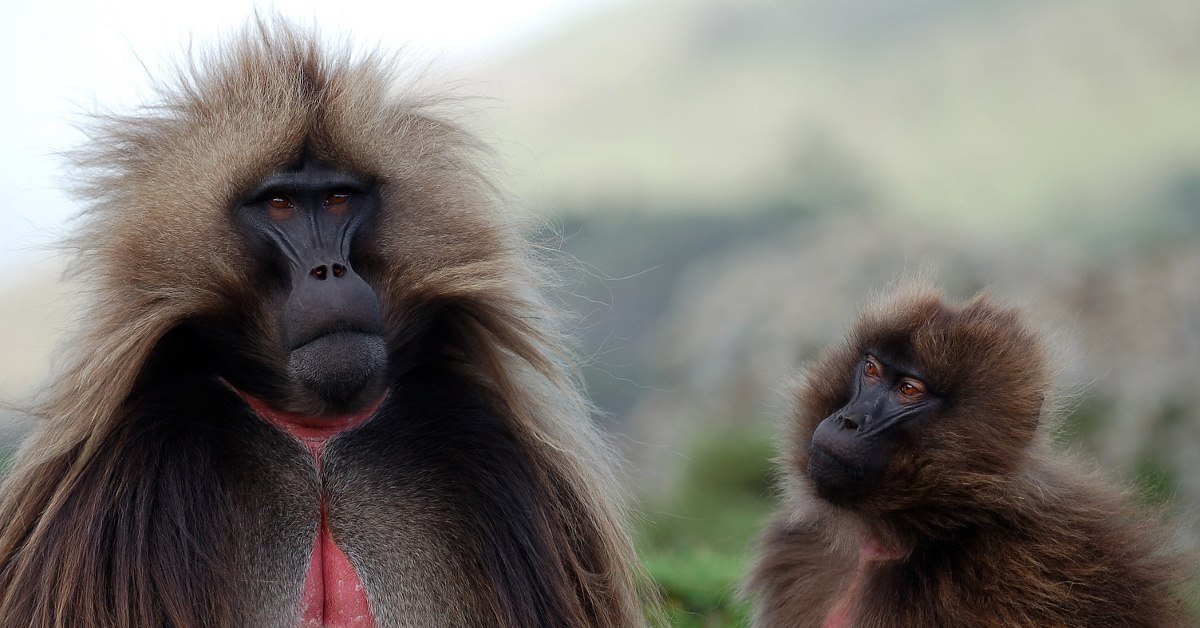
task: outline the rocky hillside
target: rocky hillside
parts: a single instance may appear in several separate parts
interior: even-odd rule
[[[495,131],[522,195],[540,205],[586,211],[633,207],[641,211],[744,211],[751,207],[792,203],[840,206],[869,198],[892,211],[966,229],[1081,231],[1143,229],[1144,200],[1200,181],[1200,4],[1189,0],[1101,3],[1084,0],[919,0],[915,2],[786,0],[680,0],[665,2],[627,2],[492,63],[477,90],[496,99],[485,125]],[[1200,223],[1195,214],[1170,219]]]
[[[1082,446],[1128,476],[1139,475],[1153,490],[1180,494],[1185,503],[1200,504],[1200,393],[1194,376],[1200,361],[1200,246],[1194,237],[1163,243],[1152,250],[1128,247],[1099,254],[1089,246],[1050,240],[1016,241],[983,237],[940,239],[929,233],[907,233],[901,241],[893,236],[906,228],[903,222],[857,214],[824,222],[799,224],[692,266],[679,283],[679,290],[638,353],[648,385],[629,412],[628,426],[648,468],[664,461],[663,453],[712,426],[779,424],[788,414],[787,384],[817,352],[841,336],[859,308],[873,300],[894,279],[922,274],[944,287],[952,297],[965,298],[982,289],[1025,308],[1029,320],[1052,342],[1059,375],[1063,443]]]

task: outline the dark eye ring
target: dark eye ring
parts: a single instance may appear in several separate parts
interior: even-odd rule
[[[881,376],[881,368],[877,362],[872,358],[869,355],[864,366],[864,374],[872,378]]]
[[[926,392],[924,385],[917,380],[907,379],[902,381],[897,389],[899,393],[910,400],[914,400],[922,398]]]

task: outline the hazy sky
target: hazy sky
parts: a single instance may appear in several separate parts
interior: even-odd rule
[[[417,60],[450,66],[470,66],[515,43],[612,0],[383,0],[301,0],[275,3],[244,0],[201,0],[193,2],[134,0],[101,3],[94,0],[8,0],[0,20],[0,179],[5,201],[0,204],[0,269],[0,287],[12,281],[12,271],[47,256],[47,245],[62,236],[66,218],[75,211],[61,190],[62,162],[57,153],[79,144],[84,137],[71,125],[83,120],[83,113],[101,108],[128,109],[148,98],[147,71],[158,74],[185,51],[189,41],[201,46],[240,26],[256,8],[263,13],[279,12],[303,23],[317,22],[326,33],[349,34],[366,47],[404,48]]]

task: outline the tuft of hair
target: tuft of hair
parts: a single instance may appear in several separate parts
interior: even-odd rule
[[[590,626],[640,625],[637,562],[624,526],[623,503],[611,464],[614,454],[590,418],[591,407],[582,394],[559,311],[547,304],[542,288],[549,271],[533,260],[485,169],[489,153],[477,138],[453,121],[452,98],[424,94],[403,83],[396,58],[377,52],[356,55],[346,46],[328,46],[315,32],[299,29],[280,19],[257,19],[221,46],[189,57],[174,81],[158,85],[157,102],[127,115],[99,115],[90,129],[90,144],[72,155],[79,183],[74,191],[86,204],[70,247],[76,256],[72,270],[88,288],[84,320],[35,409],[41,423],[22,449],[0,494],[0,616],[10,617],[13,608],[33,609],[34,626],[145,626],[136,608],[155,606],[144,600],[128,600],[128,609],[110,616],[109,601],[91,599],[88,579],[110,577],[94,546],[84,525],[68,530],[52,525],[62,514],[101,506],[107,498],[82,480],[101,452],[120,436],[126,399],[157,342],[182,321],[251,305],[255,281],[239,263],[239,246],[229,216],[232,204],[249,186],[305,152],[377,183],[384,203],[374,264],[385,271],[377,288],[391,327],[403,325],[412,305],[441,305],[457,314],[455,334],[464,370],[511,414],[518,439],[540,453],[535,473],[554,478],[554,508],[582,514],[570,547],[558,548],[571,559]],[[155,625],[212,626],[228,610],[202,605],[203,591],[182,591]],[[29,582],[32,566],[50,561],[60,569],[51,581]],[[78,534],[79,544],[68,551],[48,539],[61,534]],[[181,520],[176,541],[184,548],[196,545]],[[164,587],[178,584],[171,565],[161,566]],[[134,553],[155,539],[125,539]],[[187,513],[189,494],[179,494],[179,513]],[[146,517],[150,507],[118,516]],[[209,564],[213,556],[194,556],[190,559]]]

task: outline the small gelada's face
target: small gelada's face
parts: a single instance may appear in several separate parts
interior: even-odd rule
[[[872,493],[879,484],[892,459],[910,432],[941,407],[941,398],[929,390],[916,368],[876,351],[868,351],[860,361],[851,382],[851,394],[848,402],[821,422],[815,430],[810,443],[807,473],[821,498],[840,505],[852,505],[855,501]]]

